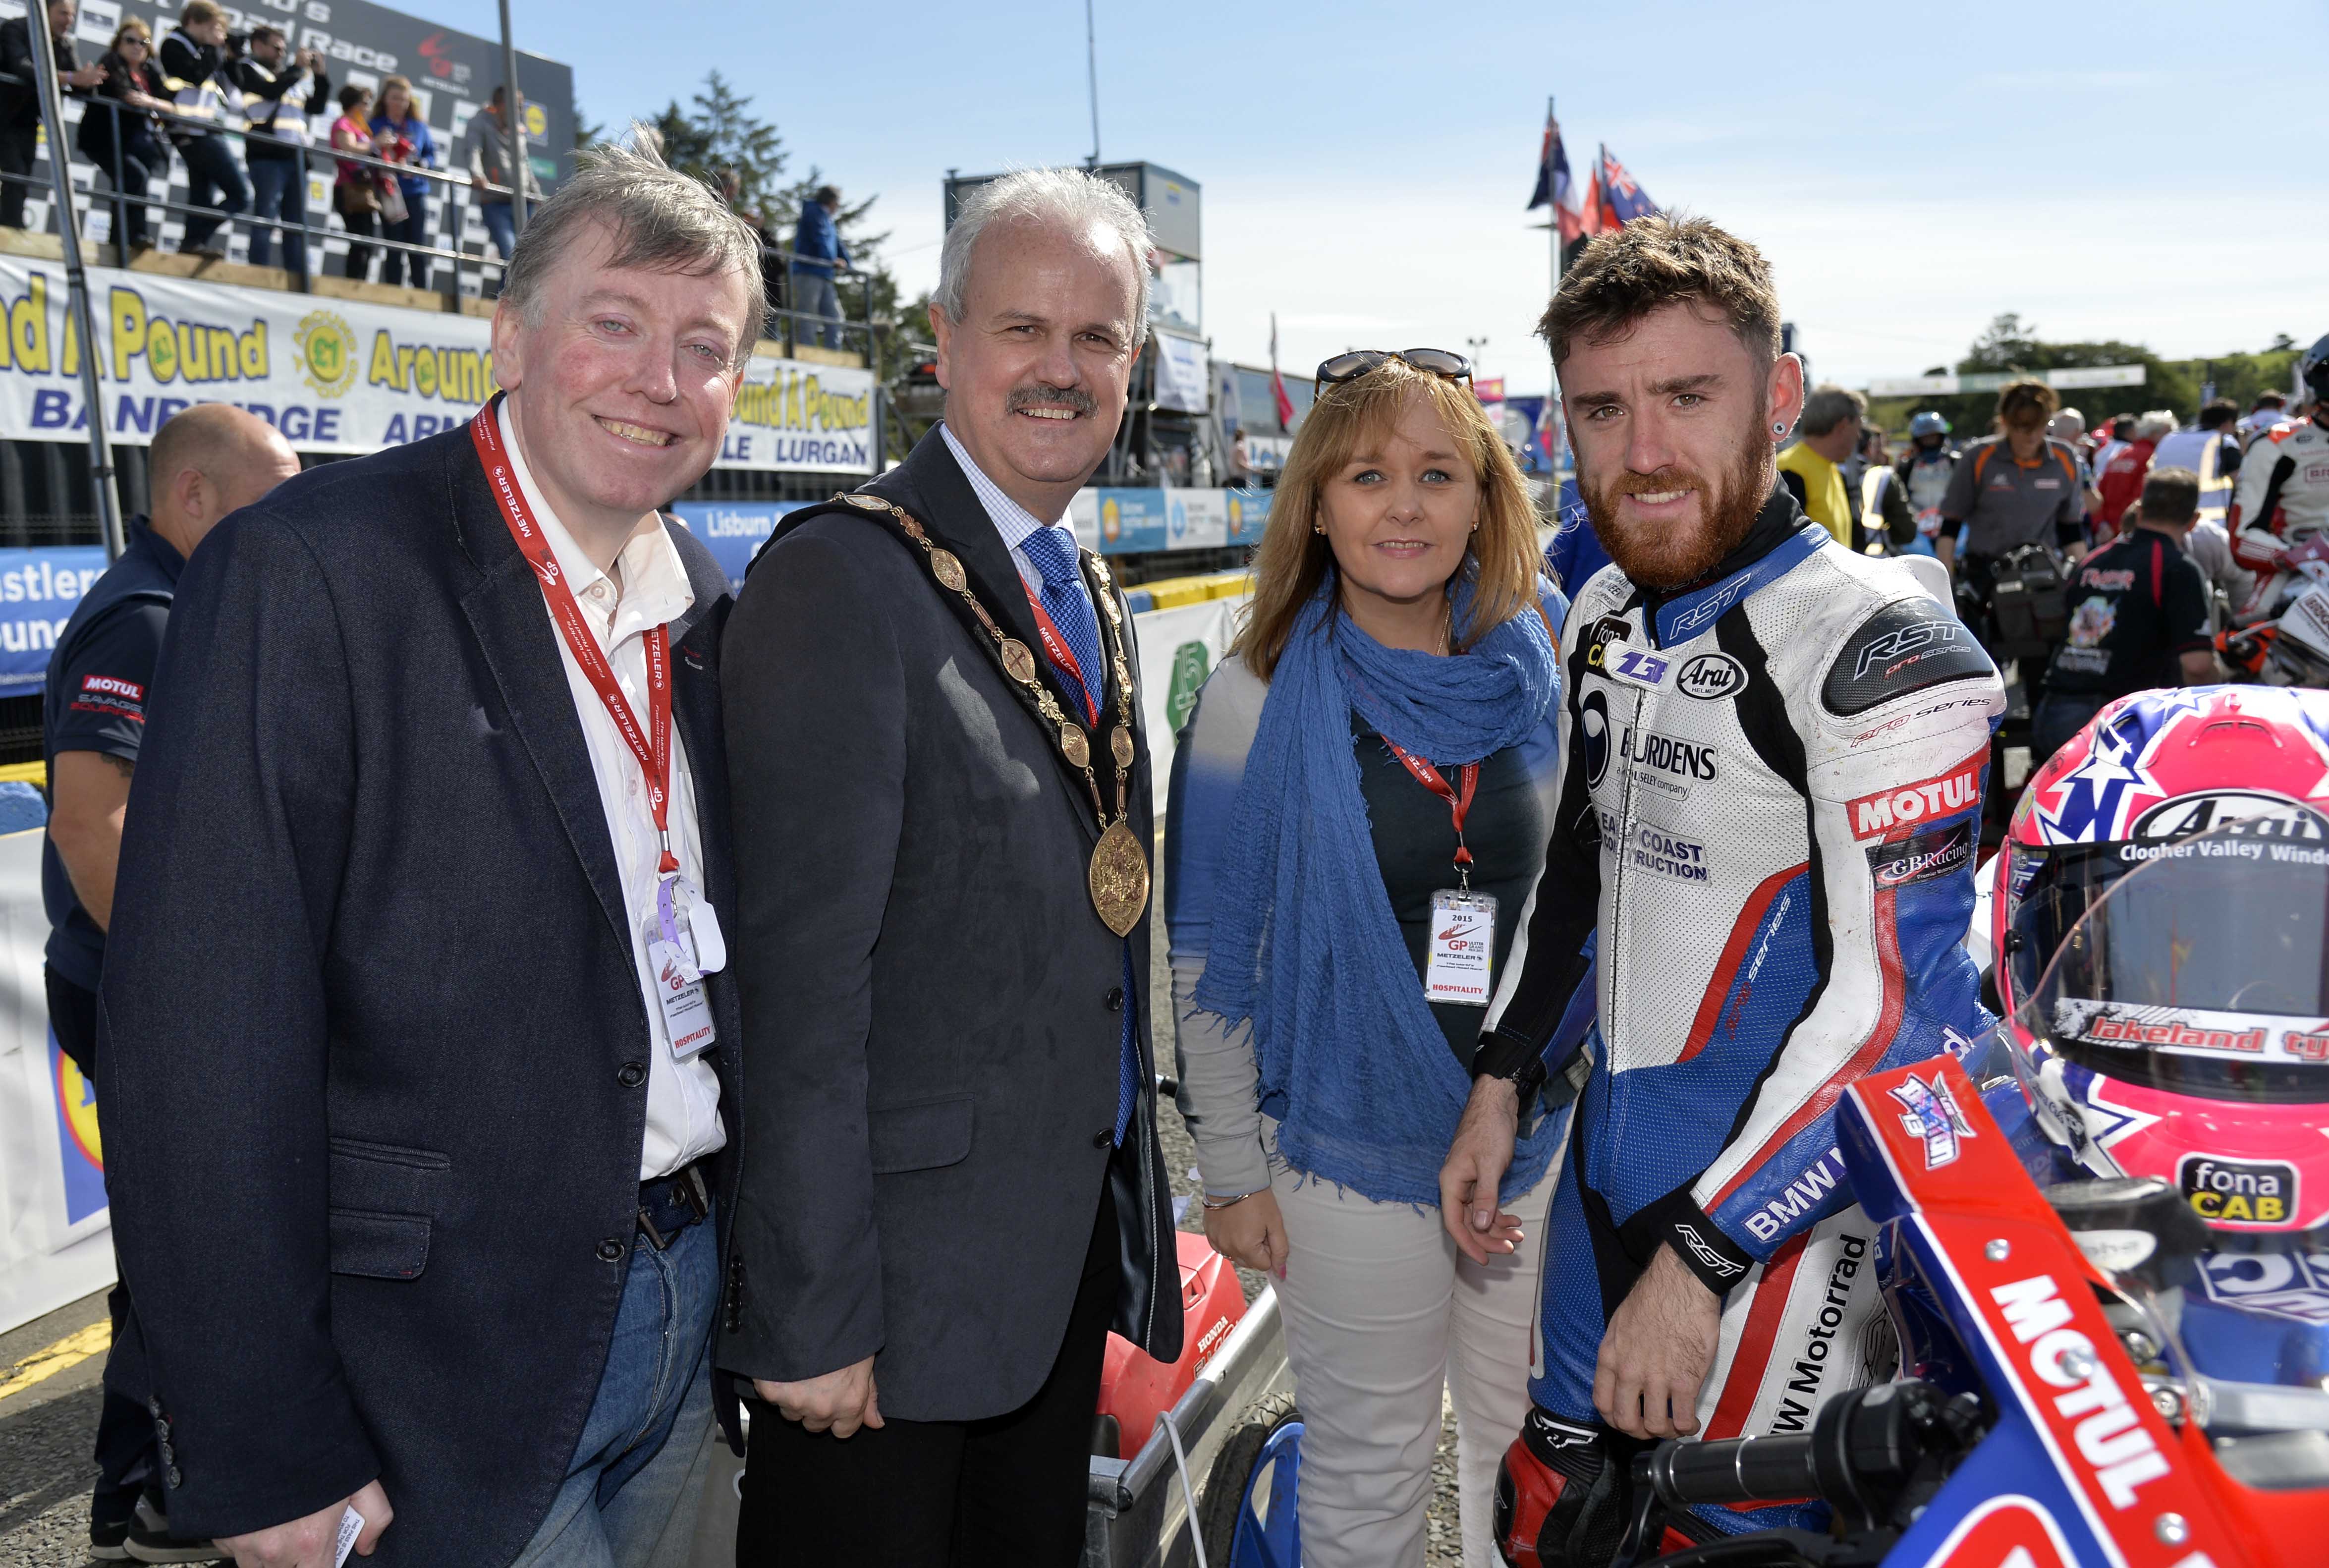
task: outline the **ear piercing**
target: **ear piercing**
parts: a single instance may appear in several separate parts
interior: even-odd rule
[[[1775,436],[1785,436],[1787,427],[1785,422],[1775,421],[1772,426],[1772,431]]]

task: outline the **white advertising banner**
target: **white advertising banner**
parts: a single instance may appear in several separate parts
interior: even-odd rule
[[[440,433],[462,424],[495,390],[487,319],[106,269],[88,271],[99,343],[96,359],[106,425],[114,440],[142,445],[175,411],[194,402],[229,401],[269,420],[299,450],[363,453]],[[754,357],[716,467],[871,474],[872,373],[869,371]],[[63,442],[87,439],[80,336],[66,310],[67,283],[61,264],[0,255],[0,437]]]
[[[1152,756],[1155,814],[1160,827],[1165,811],[1178,732],[1194,706],[1198,692],[1233,641],[1240,616],[1250,597],[1246,595],[1138,613],[1134,616],[1145,723]]]
[[[1228,491],[1217,488],[1168,488],[1164,490],[1168,549],[1219,548],[1230,543]]]
[[[1208,362],[1204,342],[1167,332],[1158,332],[1151,335],[1155,352],[1155,402],[1162,408],[1194,413],[1205,412],[1208,403],[1209,382]]]
[[[42,960],[49,930],[39,889],[42,833],[36,829],[0,835],[0,1333],[108,1286],[115,1275],[94,1096],[90,1085],[50,1037]]]

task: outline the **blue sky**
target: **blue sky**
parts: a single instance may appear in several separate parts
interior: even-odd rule
[[[1855,384],[1955,359],[1996,313],[2015,310],[2050,338],[2125,337],[2173,357],[2257,348],[2283,330],[2307,343],[2329,326],[2329,186],[2301,62],[2329,57],[2329,6],[2229,7],[2219,21],[2192,5],[1932,4],[1862,9],[1830,4],[1430,5],[1307,0],[1096,0],[1103,156],[1164,164],[1203,188],[1206,326],[1218,355],[1264,363],[1274,309],[1289,369],[1351,346],[1463,345],[1483,336],[1482,370],[1527,392],[1550,379],[1532,327],[1549,288],[1547,236],[1525,212],[1548,91],[1555,95],[1575,165],[1604,140],[1658,203],[1710,215],[1764,247],[1817,375]],[[935,279],[944,173],[1081,160],[1090,148],[1081,0],[823,5],[512,0],[523,45],[574,65],[583,112],[609,125],[688,94],[715,64],[781,129],[799,175],[813,161],[853,196],[879,192],[893,264],[910,288]],[[403,0],[405,8],[491,37],[496,9],[483,0]]]

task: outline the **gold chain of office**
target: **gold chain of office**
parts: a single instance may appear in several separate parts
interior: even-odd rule
[[[919,521],[887,499],[865,492],[845,492],[835,498],[863,510],[886,513],[921,548],[938,584],[960,597],[988,636],[989,649],[1005,675],[1029,694],[1063,758],[1084,776],[1100,834],[1088,865],[1088,890],[1098,916],[1117,936],[1128,936],[1149,902],[1150,873],[1146,851],[1128,825],[1129,779],[1136,753],[1130,713],[1136,689],[1125,650],[1124,629],[1107,563],[1098,555],[1081,553],[1099,584],[1100,628],[1117,684],[1117,720],[1108,738],[1116,770],[1116,809],[1112,819],[1103,801],[1093,769],[1090,737],[1061,706],[1040,675],[1036,655],[1026,644],[1008,635],[969,587],[966,571],[955,553],[934,543]]]

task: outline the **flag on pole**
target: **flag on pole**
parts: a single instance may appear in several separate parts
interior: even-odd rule
[[[1641,217],[1658,213],[1659,208],[1603,144],[1599,149],[1599,162],[1596,184],[1608,228],[1613,229]]]
[[[1275,409],[1281,429],[1290,431],[1294,420],[1295,410],[1278,366],[1278,340],[1276,316],[1273,311],[1270,317],[1271,325],[1270,347],[1271,383]]]
[[[1559,127],[1549,108],[1541,151],[1536,185],[1526,210],[1531,211],[1549,205],[1559,209],[1572,205],[1571,175]]]

